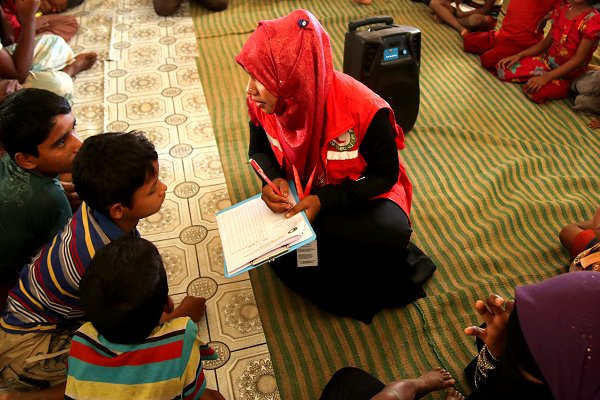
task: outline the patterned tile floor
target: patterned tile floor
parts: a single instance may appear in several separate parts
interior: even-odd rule
[[[221,246],[215,219],[215,211],[230,205],[220,160],[202,87],[196,69],[197,46],[188,3],[184,3],[176,15],[166,18],[156,16],[150,0],[85,0],[83,4],[67,12],[79,18],[80,30],[70,43],[75,52],[96,51],[100,59],[93,68],[78,75],[75,80],[74,112],[82,139],[106,130],[116,131],[143,130],[154,143],[159,154],[161,180],[168,185],[167,197],[160,212],[140,222],[139,228],[143,236],[157,245],[166,265],[171,293],[176,302],[188,294],[207,297],[207,316],[198,324],[202,335],[219,353],[219,359],[205,364],[209,388],[217,389],[228,399],[274,400],[280,398],[251,285],[247,273],[231,279],[224,278]]]

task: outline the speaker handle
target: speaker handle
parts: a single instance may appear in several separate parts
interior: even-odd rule
[[[387,25],[393,25],[393,19],[391,16],[383,15],[381,16],[370,17],[362,20],[354,21],[349,22],[348,27],[348,31],[351,32],[355,31],[358,28],[362,26],[381,23],[385,23]]]

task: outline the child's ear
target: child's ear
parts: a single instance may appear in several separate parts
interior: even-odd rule
[[[38,158],[32,155],[19,152],[18,151],[15,155],[14,159],[16,164],[22,168],[26,170],[32,170],[38,167]]]
[[[109,208],[109,212],[111,219],[116,220],[120,220],[123,216],[123,206],[121,203],[118,203],[114,204]]]

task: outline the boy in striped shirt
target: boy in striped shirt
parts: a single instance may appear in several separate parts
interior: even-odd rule
[[[219,392],[206,388],[202,359],[217,359],[215,351],[200,340],[196,324],[188,317],[176,318],[164,323],[160,323],[163,312],[170,313],[173,309],[173,302],[168,295],[168,286],[166,274],[160,254],[152,242],[132,236],[125,236],[110,243],[96,253],[80,283],[81,303],[84,311],[90,321],[82,326],[73,336],[68,363],[68,373],[65,399],[180,399],[225,400]]]
[[[159,212],[165,198],[166,186],[159,179],[158,156],[152,143],[140,131],[103,133],[87,138],[79,150],[73,162],[72,173],[75,189],[83,202],[78,210],[59,233],[44,246],[30,264],[23,267],[17,284],[9,293],[0,321],[0,389],[9,389],[21,398],[40,396],[47,399],[63,399],[66,379],[66,364],[72,335],[86,319],[79,298],[79,283],[95,253],[112,241],[127,235],[139,237],[137,226],[139,220]],[[189,315],[196,322],[205,314],[205,298],[187,296],[166,319]]]

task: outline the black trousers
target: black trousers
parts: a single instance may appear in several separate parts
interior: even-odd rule
[[[421,286],[434,272],[435,266],[431,260],[410,242],[412,231],[408,218],[396,204],[386,199],[376,199],[369,202],[359,209],[320,213],[313,224],[317,237],[318,267],[297,267],[296,252],[278,258],[271,264],[275,273],[287,286],[325,310],[339,316],[354,318],[369,323],[381,308],[402,306],[426,295]]]
[[[328,382],[321,395],[320,400],[368,400],[381,391],[385,385],[380,381],[365,371],[352,367],[346,367],[337,371]]]

